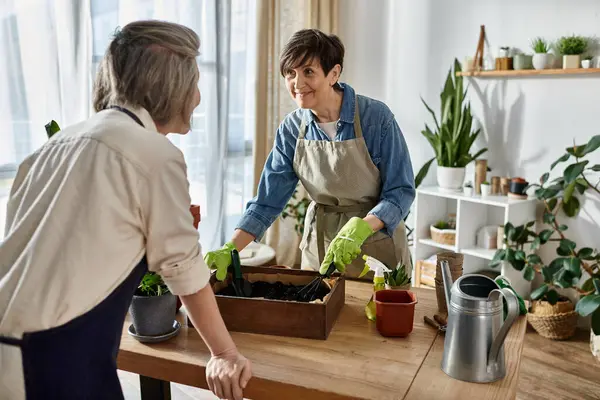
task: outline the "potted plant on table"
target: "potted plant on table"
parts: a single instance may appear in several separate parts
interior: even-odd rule
[[[584,58],[581,62],[581,67],[585,69],[589,69],[591,67],[591,63],[593,59],[593,56],[589,55],[588,55],[584,57]]]
[[[563,55],[563,69],[575,69],[580,67],[581,59],[581,55],[587,50],[588,42],[586,37],[573,35],[571,36],[564,36],[559,39],[558,44],[558,52]]]
[[[433,159],[437,160],[437,176],[438,184],[443,191],[461,191],[465,175],[465,167],[472,161],[487,151],[487,148],[482,149],[475,154],[471,154],[470,150],[474,142],[480,133],[481,129],[473,130],[473,117],[471,113],[470,104],[466,100],[467,90],[463,86],[463,77],[455,74],[461,71],[460,63],[455,58],[454,63],[454,70],[449,70],[444,87],[441,93],[441,112],[439,122],[432,108],[422,99],[423,103],[432,116],[435,124],[433,130],[426,124],[422,133],[433,148],[435,155]]]
[[[533,67],[537,70],[541,70],[549,67],[551,54],[549,54],[550,47],[550,43],[544,39],[540,37],[535,37],[531,42],[531,46],[534,52],[532,60]]]
[[[385,281],[385,285],[386,289],[393,290],[399,289],[402,290],[406,289],[410,287],[411,278],[407,275],[406,270],[406,266],[403,264],[399,264],[396,269],[389,272],[384,272]]]
[[[535,188],[535,196],[544,203],[545,209],[543,216],[544,229],[538,233],[531,230],[536,221],[517,226],[507,223],[504,228],[504,238],[505,248],[497,251],[490,265],[495,267],[505,261],[522,273],[526,281],[532,281],[537,274],[543,278],[544,283],[531,293],[532,311],[528,316],[529,323],[543,336],[554,339],[565,339],[571,337],[575,332],[578,314],[582,316],[591,316],[591,346],[598,348],[600,333],[600,252],[590,247],[580,247],[573,241],[567,238],[568,226],[558,221],[558,213],[561,209],[567,217],[575,217],[580,211],[580,201],[578,197],[587,193],[596,196],[600,195],[600,191],[597,173],[600,172],[600,164],[590,165],[590,160],[585,158],[600,147],[600,135],[595,135],[586,144],[567,148],[567,152],[551,165],[551,170],[561,163],[572,160],[559,177],[549,181],[550,172],[544,173],[540,179],[540,183],[529,185]],[[544,263],[534,251],[551,242],[557,242],[556,257],[548,263]],[[558,292],[566,289],[575,290],[581,297],[576,304]]]
[[[133,323],[133,333],[130,326],[130,333],[136,337],[162,337],[178,331],[179,323],[175,320],[177,297],[171,293],[159,275],[153,272],[147,272],[143,277],[134,295],[129,311],[131,315]]]

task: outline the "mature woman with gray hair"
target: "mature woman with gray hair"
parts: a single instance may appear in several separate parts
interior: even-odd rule
[[[205,371],[209,387],[219,398],[242,399],[242,391],[251,377],[251,365],[238,351],[222,320],[211,287],[207,285],[210,273],[203,259],[191,213],[186,167],[182,154],[166,137],[167,133],[188,133],[192,113],[199,103],[197,55],[200,44],[198,36],[191,30],[178,24],[154,21],[138,21],[127,25],[115,35],[101,63],[94,88],[94,106],[97,113],[89,119],[60,131],[20,165],[9,197],[5,240],[0,247],[0,397],[14,399],[118,399],[123,397],[116,371],[116,357],[125,316],[135,290],[146,270],[160,274],[171,292],[180,296],[193,322],[212,354]]]

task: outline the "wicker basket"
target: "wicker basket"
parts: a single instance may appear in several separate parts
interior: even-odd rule
[[[556,340],[564,340],[573,337],[576,331],[578,318],[578,314],[574,309],[574,304],[570,302],[559,302],[554,305],[544,301],[534,301],[531,308],[531,312],[527,314],[528,321],[536,331],[537,333],[546,338]]]
[[[448,245],[455,246],[456,230],[454,229],[439,229],[431,225],[430,228],[431,236],[432,240],[438,243]]]

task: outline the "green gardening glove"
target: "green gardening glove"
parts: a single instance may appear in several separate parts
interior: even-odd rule
[[[227,242],[221,249],[209,252],[205,254],[204,260],[210,269],[216,270],[216,276],[217,280],[222,281],[227,277],[227,271],[228,267],[232,264],[232,260],[231,253],[235,249],[235,245],[231,242]]]
[[[508,288],[514,293],[518,300],[519,306],[519,315],[523,315],[527,314],[527,309],[524,301],[509,284],[507,280],[502,277],[498,277],[495,281],[501,289],[502,288]],[[505,304],[505,300],[503,301],[504,309],[504,315],[506,316],[508,312],[507,305]]]
[[[354,259],[358,257],[361,252],[361,247],[365,240],[374,233],[370,225],[362,219],[357,217],[353,217],[345,224],[332,241],[327,251],[320,268],[320,274],[325,275],[331,263],[335,263],[336,269],[343,273],[347,265],[351,263]]]

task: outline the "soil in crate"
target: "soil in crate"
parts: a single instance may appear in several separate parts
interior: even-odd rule
[[[299,298],[298,293],[305,285],[299,285],[285,284],[281,282],[270,283],[268,282],[257,281],[252,283],[252,298],[261,298],[273,300],[283,300],[288,301],[309,302],[306,300]],[[314,298],[323,301],[326,295],[330,293],[331,289],[325,283],[321,283]],[[232,285],[229,285],[217,292],[217,295],[236,297],[235,291]]]

